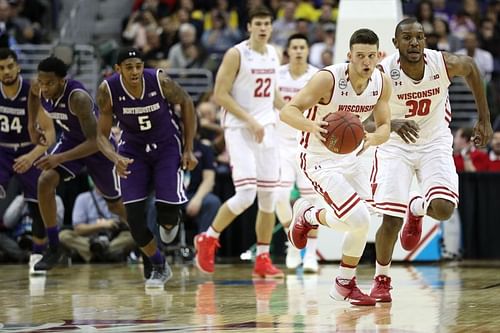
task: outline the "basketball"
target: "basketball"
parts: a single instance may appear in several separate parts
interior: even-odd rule
[[[347,154],[353,152],[361,143],[364,137],[364,129],[358,116],[350,112],[344,111],[338,111],[327,115],[323,120],[329,123],[325,128],[329,131],[323,135],[327,140],[323,142],[327,148],[334,153],[339,154]]]

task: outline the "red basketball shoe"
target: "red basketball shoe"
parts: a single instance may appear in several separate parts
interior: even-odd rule
[[[358,288],[355,277],[350,280],[340,279],[337,277],[334,284],[329,293],[330,297],[338,301],[347,300],[353,305],[362,306],[374,306],[376,303],[376,299],[364,293]]]
[[[313,207],[307,200],[300,198],[293,204],[293,215],[291,224],[289,228],[288,234],[288,238],[290,242],[294,247],[298,249],[304,249],[307,243],[307,236],[308,232],[312,229],[317,229],[319,225],[313,225],[306,221],[304,214]]]
[[[215,259],[215,255],[216,249],[220,247],[218,239],[209,236],[205,233],[202,233],[195,236],[194,240],[194,244],[196,251],[195,262],[198,269],[204,273],[212,274],[214,271]]]
[[[400,239],[402,247],[406,250],[409,251],[413,250],[418,244],[420,240],[422,231],[422,226],[423,216],[418,216],[414,215],[411,211],[411,203],[416,199],[422,197],[418,196],[414,196],[410,201],[408,205],[405,223],[402,230],[400,234]]]
[[[274,278],[284,278],[284,273],[279,269],[273,265],[270,257],[268,253],[262,253],[256,257],[255,265],[252,276],[254,277],[267,278],[265,277]]]
[[[372,287],[370,294],[371,297],[375,298],[377,302],[391,302],[392,298],[390,292],[391,288],[391,277],[384,275],[377,275],[374,279]]]

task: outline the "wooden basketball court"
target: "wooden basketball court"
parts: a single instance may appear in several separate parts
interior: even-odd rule
[[[500,276],[498,263],[453,263],[407,266],[394,266],[393,271],[393,303],[379,304],[374,307],[354,307],[345,302],[336,302],[329,298],[328,293],[338,265],[324,265],[318,275],[305,275],[298,271],[282,280],[252,280],[250,264],[219,265],[213,278],[200,273],[192,266],[174,266],[174,276],[162,290],[145,291],[140,265],[76,265],[56,268],[45,277],[29,278],[27,265],[2,265],[0,277],[0,332],[260,332],[500,332]],[[358,270],[358,280],[363,290],[368,290],[373,271],[372,266],[361,266]]]

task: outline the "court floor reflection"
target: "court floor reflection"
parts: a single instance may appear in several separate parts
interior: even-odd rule
[[[469,265],[448,263],[416,266],[394,266],[393,271],[393,302],[370,307],[355,307],[346,302],[336,302],[329,298],[328,293],[337,270],[337,265],[324,265],[319,274],[305,275],[298,271],[281,280],[251,279],[251,265],[220,265],[212,278],[199,273],[195,268],[187,266],[174,266],[174,277],[163,290],[146,290],[141,279],[140,267],[136,265],[79,265],[57,268],[45,277],[29,278],[27,267],[16,265],[1,265],[0,288],[0,332],[62,332],[66,331],[121,332],[361,332],[500,332],[500,319],[497,312],[500,307],[500,277],[497,266],[487,263],[483,265]],[[363,266],[358,269],[359,286],[366,291],[370,288],[373,267]]]

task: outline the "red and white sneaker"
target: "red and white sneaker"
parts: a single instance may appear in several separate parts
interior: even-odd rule
[[[376,305],[376,299],[362,292],[357,286],[355,277],[350,280],[340,279],[336,277],[334,285],[331,289],[329,294],[332,299],[339,301],[348,300],[352,305],[363,306],[372,306]]]
[[[307,236],[308,232],[312,229],[317,229],[319,225],[313,225],[308,222],[305,218],[304,214],[313,207],[308,201],[302,198],[297,199],[293,206],[293,212],[292,221],[289,228],[288,234],[288,238],[290,242],[294,247],[298,249],[304,249],[307,243]]]
[[[202,233],[195,236],[194,240],[194,244],[196,251],[195,262],[198,269],[204,273],[211,274],[214,272],[215,260],[215,255],[216,249],[220,247],[218,239],[209,236],[205,233]]]
[[[416,199],[422,197],[418,196],[414,196],[410,201],[408,205],[405,222],[402,230],[400,234],[400,241],[402,246],[405,250],[410,251],[414,249],[420,241],[422,230],[422,226],[423,216],[418,216],[414,215],[411,211],[411,203]]]
[[[279,269],[273,265],[270,257],[268,253],[262,253],[256,257],[254,268],[252,275],[254,277],[267,278],[265,277],[272,278],[284,278],[284,273]]]
[[[391,283],[391,277],[384,275],[377,275],[374,279],[372,287],[370,294],[371,297],[375,298],[377,302],[391,302],[392,298],[390,292],[392,288]]]

